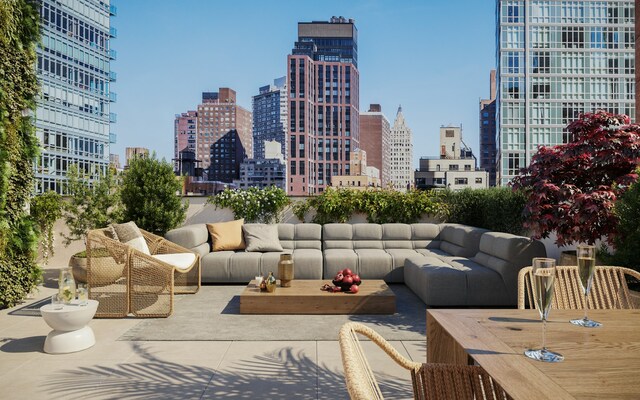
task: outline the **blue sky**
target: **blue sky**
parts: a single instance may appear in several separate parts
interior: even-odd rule
[[[114,0],[119,15],[111,19],[119,37],[111,43],[119,58],[112,64],[112,69],[118,73],[118,79],[112,88],[119,96],[111,111],[118,113],[118,122],[111,128],[119,137],[111,152],[124,156],[124,147],[145,146],[168,159],[173,158],[173,123],[175,114],[194,109],[199,102],[203,91],[216,91],[220,86],[236,89],[239,104],[251,110],[251,98],[259,88],[286,74],[286,59],[297,37],[297,21],[327,20],[334,15],[355,19],[359,34],[360,110],[367,111],[369,103],[380,103],[392,125],[399,103],[414,134],[414,159],[438,154],[439,126],[449,124],[463,124],[463,139],[478,155],[478,100],[489,96],[489,72],[495,65],[495,3],[490,0],[433,0],[411,1],[359,0],[354,1],[164,0]]]

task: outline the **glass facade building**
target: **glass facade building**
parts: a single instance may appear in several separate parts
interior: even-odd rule
[[[566,126],[581,113],[603,109],[611,112],[627,114],[635,121],[635,24],[633,0],[584,1],[548,0],[497,0],[497,49],[498,87],[496,118],[498,137],[498,183],[505,185],[527,165],[540,146],[562,144],[568,141]]]
[[[36,132],[42,148],[41,154],[36,167],[36,194],[49,190],[64,193],[66,176],[69,166],[76,164],[81,172],[88,174],[92,178],[96,178],[108,168],[110,159],[109,148],[115,141],[115,134],[111,133],[110,124],[116,122],[116,115],[110,112],[110,104],[116,100],[116,95],[111,90],[111,83],[115,81],[116,75],[110,68],[110,62],[116,58],[116,53],[110,46],[117,33],[110,23],[110,18],[116,15],[116,8],[107,0],[41,0],[40,5],[42,28],[42,39],[37,49],[37,73],[42,88],[36,113]]]
[[[274,84],[265,86],[259,88],[259,94],[252,97],[253,125],[253,158],[258,159],[265,159],[265,141],[276,141],[281,144],[281,154],[287,155],[286,141],[287,105],[286,76],[274,80]]]

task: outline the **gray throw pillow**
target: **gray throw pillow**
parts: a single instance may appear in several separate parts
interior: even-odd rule
[[[132,221],[127,223],[119,224],[112,224],[112,226],[116,236],[120,242],[124,243],[150,256],[150,251],[144,238],[141,232],[135,223]]]
[[[268,252],[270,251],[279,252],[284,250],[280,243],[278,233],[277,225],[253,224],[247,224],[242,226],[247,252]]]

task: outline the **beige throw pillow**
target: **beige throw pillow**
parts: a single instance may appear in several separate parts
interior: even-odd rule
[[[246,244],[246,251],[251,252],[280,252],[284,250],[280,243],[278,233],[277,225],[251,224],[251,225],[243,225],[244,237]]]
[[[112,224],[113,231],[120,242],[124,243],[140,251],[145,254],[150,255],[150,251],[146,242],[140,230],[134,222],[131,221],[126,223],[120,224]]]
[[[208,230],[210,234],[212,242],[212,251],[235,250],[240,250],[245,249],[245,243],[242,232],[242,228],[244,221],[244,219],[234,221],[210,224],[206,224]]]

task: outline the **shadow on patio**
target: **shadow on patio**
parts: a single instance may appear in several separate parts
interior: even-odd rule
[[[341,372],[316,363],[302,352],[295,353],[291,347],[285,347],[277,351],[265,353],[234,362],[229,368],[232,372],[223,371],[217,372],[211,368],[165,361],[149,353],[142,344],[134,344],[134,351],[144,360],[132,363],[121,363],[114,367],[100,366],[82,367],[59,372],[45,380],[43,389],[52,395],[73,399],[80,399],[89,397],[138,399],[143,398],[182,399],[217,398],[301,398],[308,399],[325,398],[330,399],[347,398],[343,376]],[[382,374],[378,378],[382,391],[394,398],[410,398],[412,394],[410,382],[398,382],[395,378]]]

